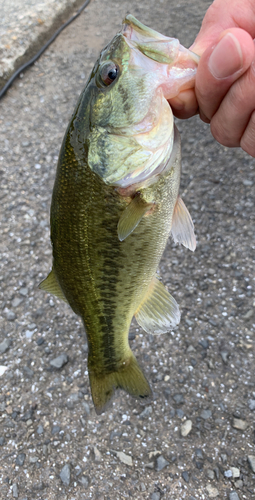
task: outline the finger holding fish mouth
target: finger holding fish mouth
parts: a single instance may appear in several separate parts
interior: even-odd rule
[[[240,147],[250,155],[255,157],[255,97],[254,93],[255,77],[255,47],[253,38],[245,31],[239,28],[231,28],[217,35],[217,43],[208,47],[204,51],[199,38],[192,47],[193,52],[202,53],[198,67],[194,89],[180,93],[177,98],[170,101],[174,114],[179,118],[189,118],[198,112],[203,121],[210,124],[212,134],[218,142],[228,147]]]

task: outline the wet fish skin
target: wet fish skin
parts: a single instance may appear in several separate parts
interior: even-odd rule
[[[104,411],[115,389],[119,387],[136,397],[150,397],[151,389],[130,348],[128,341],[128,333],[132,318],[136,313],[138,321],[148,331],[163,331],[179,322],[179,310],[174,300],[154,277],[172,227],[176,206],[180,207],[178,200],[181,166],[180,140],[177,129],[174,134],[174,144],[172,152],[167,150],[162,169],[137,182],[126,185],[124,179],[129,183],[129,175],[134,175],[127,158],[133,155],[142,164],[146,155],[133,139],[141,122],[145,121],[148,114],[152,124],[161,120],[158,110],[149,112],[154,102],[161,102],[167,120],[168,114],[161,93],[155,84],[151,85],[144,69],[140,70],[130,79],[128,64],[133,50],[126,42],[125,37],[120,32],[102,53],[80,98],[65,135],[60,153],[52,199],[51,214],[51,236],[53,251],[53,266],[50,274],[40,287],[64,299],[83,320],[87,335],[89,348],[88,367],[93,401],[98,415]],[[102,61],[113,60],[117,62],[120,74],[116,83],[106,88],[100,87],[98,74]],[[177,234],[181,224],[177,220],[175,238],[185,244],[184,237]],[[145,311],[148,304],[155,313],[153,317]],[[186,246],[195,246],[190,235]],[[183,216],[187,223],[187,215],[184,208]],[[115,149],[119,133],[121,138]],[[153,57],[159,57],[154,49]],[[116,158],[111,157],[115,150]],[[192,234],[192,222],[189,228]]]

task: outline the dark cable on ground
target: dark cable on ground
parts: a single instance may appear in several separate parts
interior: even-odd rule
[[[92,0],[86,0],[85,2],[80,8],[74,16],[73,16],[58,29],[46,43],[37,53],[34,57],[31,58],[28,62],[24,63],[21,67],[17,69],[1,90],[0,93],[0,99],[3,97],[14,81],[20,73],[21,73],[34,63],[57,37],[62,31],[64,29],[76,19],[87,6],[90,2]]]

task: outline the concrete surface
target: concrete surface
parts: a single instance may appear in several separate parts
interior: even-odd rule
[[[1,56],[0,61],[0,89],[5,83],[15,70],[37,53],[40,48],[50,37],[59,26],[75,13],[75,9],[84,2],[81,0],[26,0],[25,2],[21,0],[14,0],[10,1],[0,0],[0,52]]]
[[[154,398],[150,405],[145,407],[122,392],[115,397],[109,411],[99,417],[95,415],[90,395],[86,356],[87,346],[82,324],[67,305],[39,290],[37,285],[47,274],[51,265],[51,250],[49,232],[49,209],[57,159],[62,138],[75,104],[101,48],[113,37],[128,10],[145,23],[169,36],[177,36],[186,47],[192,43],[209,2],[201,0],[171,2],[145,0],[142,4],[135,1],[95,0],[79,18],[65,30],[38,62],[15,82],[0,104],[0,166],[1,186],[0,295],[1,313],[0,336],[0,412],[0,497],[6,499],[49,500],[126,499],[206,500],[212,498],[232,500],[254,499],[255,460],[254,441],[255,380],[254,375],[254,246],[254,160],[238,149],[230,150],[218,145],[211,136],[209,127],[196,118],[177,124],[182,136],[183,166],[181,192],[194,220],[198,243],[194,254],[170,241],[160,265],[161,276],[180,305],[182,313],[182,322],[175,332],[155,337],[145,334],[133,323],[131,330],[131,345],[153,388]]]

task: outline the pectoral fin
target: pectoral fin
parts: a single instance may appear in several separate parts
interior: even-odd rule
[[[179,195],[174,209],[171,232],[173,237],[174,241],[182,244],[190,250],[194,251],[196,247],[196,238],[194,232],[194,225],[192,221],[191,217],[182,199],[181,199]]]
[[[39,284],[39,288],[48,292],[56,296],[60,299],[66,302],[68,302],[67,301],[59,284],[55,275],[54,270],[52,270],[49,274],[45,280],[44,280]]]
[[[139,194],[137,194],[125,209],[120,218],[117,229],[118,235],[119,240],[122,241],[129,236],[137,226],[145,214],[154,207],[154,203],[147,203],[141,198]]]
[[[165,333],[175,327],[180,322],[180,313],[178,305],[174,298],[169,293],[161,282],[155,277],[154,277],[149,287],[147,294],[137,310],[135,316],[138,323],[146,332],[153,334]]]

